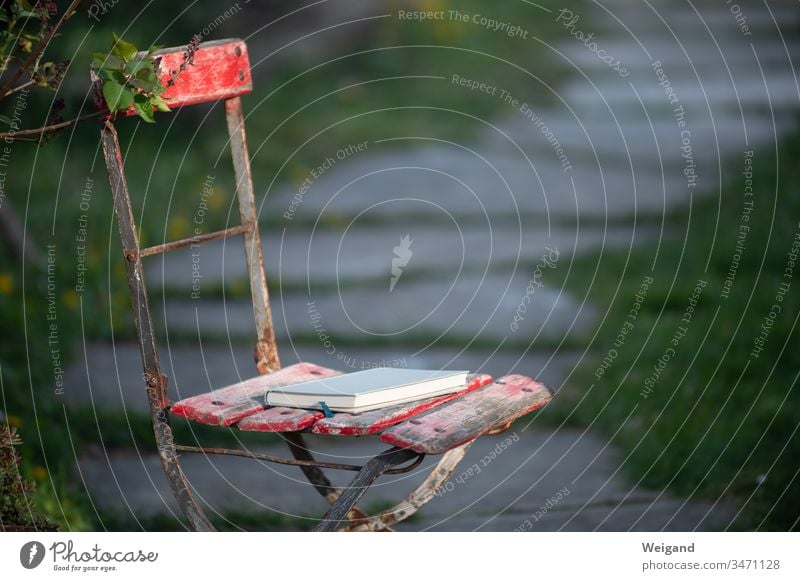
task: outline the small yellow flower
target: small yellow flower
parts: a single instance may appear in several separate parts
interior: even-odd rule
[[[22,419],[18,416],[13,415],[9,414],[6,418],[8,425],[16,428],[20,428],[22,425]]]
[[[40,482],[47,480],[48,476],[48,472],[44,467],[40,466],[36,466],[31,469],[31,476],[36,480]]]
[[[26,53],[30,53],[32,49],[33,43],[31,40],[21,36],[18,40],[18,44],[21,50]]]
[[[219,186],[215,186],[213,195],[208,197],[208,206],[213,210],[218,210],[226,206],[229,201],[229,196],[227,190],[224,188]]]
[[[310,172],[310,168],[301,164],[291,166],[289,179],[292,184],[296,187],[301,186],[304,181],[308,178]]]
[[[459,40],[463,35],[465,26],[461,23],[450,21],[436,21],[434,25],[434,35],[437,40],[441,42],[453,42]]]
[[[8,273],[2,273],[0,276],[0,294],[6,295],[10,295],[14,287],[14,283],[12,275]]]
[[[62,299],[63,303],[71,310],[76,310],[79,306],[79,297],[76,291],[72,289],[69,289],[63,294]]]
[[[184,238],[188,236],[190,227],[189,221],[185,216],[179,215],[174,215],[169,219],[168,226],[168,236],[170,240],[175,240]]]
[[[249,289],[249,282],[247,279],[243,279],[239,278],[230,283],[230,291],[233,296],[238,297],[245,296]]]

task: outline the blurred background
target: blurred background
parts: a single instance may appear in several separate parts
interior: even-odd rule
[[[195,2],[83,2],[46,53],[51,60],[72,59],[58,91],[34,87],[3,99],[0,113],[27,128],[45,124],[55,100],[63,97],[65,120],[94,111],[89,91],[90,54],[108,50],[114,32],[141,48],[236,37],[247,40],[255,90],[243,99],[275,323],[283,365],[305,360],[349,372],[379,365],[527,374],[546,383],[556,394],[549,407],[516,423],[506,435],[479,439],[462,466],[482,469],[460,475],[403,530],[796,530],[800,513],[797,321],[800,291],[795,268],[800,240],[798,81],[800,15],[796,1],[503,1],[458,0]],[[48,143],[5,142],[0,160],[4,244],[0,245],[0,378],[2,421],[22,436],[18,460],[3,448],[4,525],[25,524],[33,517],[66,530],[183,530],[155,453],[123,264],[95,118],[66,129]],[[242,248],[233,239],[150,259],[146,273],[171,396],[180,399],[252,376],[254,328]],[[154,244],[238,224],[222,104],[158,114],[154,125],[130,117],[117,123],[142,244]],[[305,531],[324,510],[324,502],[296,470],[239,459],[196,457],[184,460],[188,478],[220,528]],[[176,422],[177,440],[284,453],[281,437]],[[321,459],[364,460],[382,447],[376,440],[309,439]],[[363,503],[369,511],[389,506],[425,476],[385,477]],[[500,454],[491,453],[506,436],[514,442]]]

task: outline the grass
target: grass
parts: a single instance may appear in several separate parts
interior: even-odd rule
[[[622,448],[629,477],[644,486],[667,489],[678,495],[728,501],[742,510],[736,528],[767,530],[797,530],[800,517],[800,484],[796,459],[800,453],[797,410],[800,405],[800,390],[797,384],[800,356],[796,326],[800,305],[798,270],[785,277],[792,243],[800,237],[800,169],[796,162],[800,149],[800,135],[781,142],[778,152],[757,151],[753,161],[754,210],[743,221],[744,185],[741,166],[733,169],[720,199],[702,199],[669,215],[668,226],[675,235],[660,246],[653,244],[581,258],[575,266],[577,272],[598,272],[588,299],[608,315],[591,346],[595,356],[580,367],[572,383],[574,397],[556,398],[554,408],[543,412],[540,418],[602,428]],[[724,294],[742,224],[749,226],[729,294]],[[770,328],[763,350],[754,356],[755,341],[775,304],[781,309]],[[653,278],[637,318],[626,319],[646,276]],[[706,282],[688,323],[686,315],[699,280]],[[574,292],[586,292],[586,279],[567,282]],[[633,325],[620,342],[620,330],[628,319]],[[780,295],[781,282],[789,282],[789,292]]]

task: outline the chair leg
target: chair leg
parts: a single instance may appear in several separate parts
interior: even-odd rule
[[[416,458],[420,454],[407,449],[393,448],[382,453],[371,460],[359,471],[357,475],[343,491],[325,515],[319,525],[313,531],[326,532],[333,531],[342,525],[352,508],[376,479],[387,470]]]
[[[192,530],[200,532],[208,532],[216,530],[207,517],[191,491],[189,484],[183,472],[175,446],[172,431],[167,420],[166,412],[159,410],[153,417],[153,425],[156,442],[161,462],[171,490],[178,503],[179,507],[186,517]]]
[[[167,405],[166,386],[167,377],[161,372],[142,265],[138,238],[121,155],[117,133],[111,121],[106,121],[101,130],[101,141],[110,183],[125,261],[134,317],[143,363],[146,388],[154,432],[161,462],[171,490],[192,528],[199,531],[215,530],[192,493],[181,467],[165,409]]]
[[[349,531],[372,531],[385,530],[397,523],[408,518],[417,512],[424,504],[433,499],[437,490],[445,484],[472,444],[471,441],[445,453],[422,484],[402,501],[393,507],[375,515],[362,519],[354,519],[351,525],[345,528]]]
[[[309,481],[320,494],[329,504],[333,505],[340,496],[341,492],[338,488],[334,487],[330,481],[321,469],[315,466],[301,466],[301,470]],[[296,460],[314,461],[314,457],[307,448],[302,434],[295,432],[287,432],[283,434],[287,441],[290,451]],[[364,519],[370,516],[357,506],[353,506],[347,516],[350,519]]]

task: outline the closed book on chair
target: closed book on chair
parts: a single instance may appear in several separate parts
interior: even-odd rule
[[[372,369],[284,386],[272,389],[266,395],[266,404],[273,406],[280,406],[319,409],[327,408],[333,411],[356,413],[460,391],[465,387],[468,371],[451,371],[391,368],[380,367]]]

